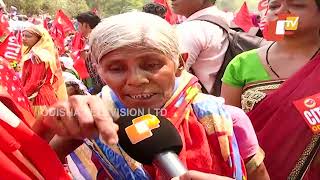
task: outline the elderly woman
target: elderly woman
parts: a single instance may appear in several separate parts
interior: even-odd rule
[[[40,26],[32,26],[23,31],[23,44],[27,47],[23,55],[23,59],[22,84],[25,90],[30,101],[36,118],[39,118],[42,113],[46,107],[51,105],[55,103],[60,99],[66,99],[67,97],[66,88],[63,81],[61,68],[60,63],[57,58],[57,52],[55,48],[54,44],[47,30]]]
[[[154,15],[138,12],[133,12],[114,16],[106,19],[95,28],[90,36],[91,58],[96,64],[99,74],[108,86],[104,87],[99,97],[89,96],[72,96],[67,103],[59,103],[49,109],[50,116],[45,117],[43,123],[63,137],[76,137],[82,139],[87,136],[93,140],[85,141],[92,151],[89,158],[94,160],[100,178],[127,179],[162,179],[163,177],[158,168],[154,167],[141,166],[133,160],[117,145],[117,126],[114,122],[118,121],[118,116],[111,113],[121,108],[145,109],[156,109],[161,108],[167,111],[165,116],[177,129],[182,139],[184,147],[179,156],[183,164],[191,171],[185,175],[195,179],[203,177],[207,179],[217,178],[226,179],[230,178],[241,179],[245,177],[245,172],[240,155],[247,160],[253,159],[251,165],[248,169],[254,171],[259,167],[263,167],[263,156],[259,155],[259,148],[255,134],[248,118],[243,111],[237,108],[224,105],[223,99],[200,93],[198,81],[196,77],[184,71],[183,61],[179,53],[177,37],[173,28],[163,19]],[[84,178],[91,174],[83,168],[79,171]],[[53,145],[60,150],[68,146]],[[79,159],[73,154],[74,159],[79,163]],[[89,163],[84,163],[78,167],[85,166]],[[98,132],[101,138],[95,138]],[[266,174],[259,176],[265,178]],[[131,19],[135,19],[134,23]]]

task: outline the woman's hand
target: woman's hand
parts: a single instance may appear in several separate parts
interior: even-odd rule
[[[113,121],[110,111],[99,97],[93,96],[71,96],[68,101],[64,102],[60,102],[54,105],[47,110],[44,114],[43,120],[43,124],[51,129],[53,132],[62,137],[75,139],[94,138],[100,135],[103,140],[108,144],[114,144],[118,142],[118,138],[117,133],[118,127]]]
[[[205,173],[197,171],[189,170],[191,171],[189,171],[183,175],[179,177],[172,178],[172,180],[212,180],[210,179],[217,180],[232,180],[232,178],[221,176],[218,175]]]

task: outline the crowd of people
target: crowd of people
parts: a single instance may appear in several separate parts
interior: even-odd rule
[[[220,180],[237,179],[278,180],[289,179],[320,180],[320,75],[320,0],[295,1],[289,0],[268,0],[265,28],[259,30],[264,35],[273,27],[279,29],[277,20],[289,20],[282,17],[298,17],[296,30],[288,30],[283,23],[285,33],[281,41],[256,37],[264,42],[257,47],[234,56],[230,62],[226,59],[232,43],[244,43],[239,41],[234,41],[230,35],[235,17],[217,8],[214,0],[172,0],[170,7],[165,4],[147,3],[140,12],[127,12],[102,19],[93,12],[82,12],[72,20],[68,21],[72,26],[67,34],[62,31],[55,20],[48,17],[16,27],[9,23],[7,30],[2,20],[0,29],[2,35],[8,38],[11,31],[22,38],[21,58],[13,62],[5,56],[0,57],[0,179],[158,179],[193,179],[202,180],[215,179]],[[188,171],[176,177],[168,177],[157,164],[151,165],[141,163],[131,157],[124,150],[119,142],[119,123],[122,119],[118,112],[123,109],[137,109],[150,113],[150,110],[161,109],[165,118],[174,126],[181,138],[182,150],[177,156]],[[184,20],[175,24],[167,19],[167,12],[172,11]],[[258,28],[257,17],[253,16],[252,28]],[[249,34],[243,27],[237,27],[238,33]],[[17,9],[11,8],[9,15],[15,17]],[[222,81],[221,89],[214,84]],[[1,4],[3,13],[7,13],[5,6]],[[215,23],[202,19],[213,18]],[[21,21],[27,21],[26,17],[20,16]],[[63,35],[62,48],[60,41]],[[215,95],[211,92],[222,92]],[[223,77],[218,76],[222,72]]]

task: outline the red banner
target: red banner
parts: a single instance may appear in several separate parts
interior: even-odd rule
[[[314,95],[313,96],[307,97],[303,99],[295,101],[294,104],[298,110],[309,127],[314,134],[319,134],[320,132],[320,93]]]
[[[0,46],[0,56],[4,57],[6,59],[10,62],[17,61],[15,62],[19,62],[21,58],[22,40],[20,31],[16,37],[12,31],[7,38],[5,40]]]

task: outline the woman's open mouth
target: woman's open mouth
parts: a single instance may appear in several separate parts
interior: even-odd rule
[[[153,93],[141,93],[143,94],[128,95],[126,95],[132,99],[137,100],[146,100],[150,99],[155,95],[157,94]]]

